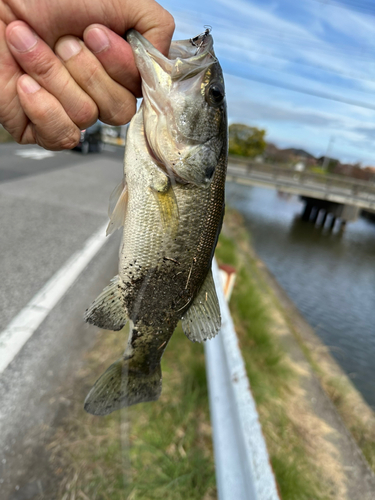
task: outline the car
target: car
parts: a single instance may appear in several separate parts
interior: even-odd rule
[[[87,154],[90,152],[100,152],[104,149],[104,144],[102,138],[102,125],[100,121],[97,121],[96,123],[86,129],[82,130],[79,144],[73,149],[81,151],[82,154]]]

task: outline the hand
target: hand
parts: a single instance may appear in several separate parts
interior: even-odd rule
[[[167,54],[174,27],[173,18],[153,0],[139,0],[136,6],[133,0],[118,2],[111,0],[91,0],[89,8],[68,0],[28,0],[27,6],[31,13],[25,12],[27,2],[8,1],[14,11],[5,11],[0,0],[0,88],[4,89],[0,96],[0,120],[17,141],[23,144],[37,143],[48,149],[61,149],[74,147],[79,140],[80,130],[95,122],[98,117],[104,122],[115,125],[126,123],[135,112],[135,96],[140,96],[140,82],[130,46],[112,30],[122,34],[132,26],[142,33],[160,50]],[[98,21],[101,16],[109,28],[96,24],[87,27],[88,21]],[[27,18],[31,26],[38,34],[29,29],[24,21],[13,21],[16,16]],[[55,51],[60,57],[56,57],[52,49],[59,36],[71,33],[79,37],[65,36],[56,42]],[[16,3],[22,3],[23,10],[13,8]],[[35,10],[44,13],[38,17]]]

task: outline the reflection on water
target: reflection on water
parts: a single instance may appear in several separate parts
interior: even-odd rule
[[[304,205],[295,197],[279,196],[276,191],[233,184],[227,184],[227,203],[242,213],[252,234],[252,239],[255,249],[304,316],[324,342],[330,347],[331,352],[362,393],[369,404],[375,407],[375,224],[363,219],[348,224],[344,232],[318,228],[299,219]]]

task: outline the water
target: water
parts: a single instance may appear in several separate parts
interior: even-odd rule
[[[348,224],[345,231],[341,233],[337,229],[332,233],[325,229],[318,228],[300,219],[304,204],[295,196],[288,199],[282,197],[274,190],[228,184],[227,189],[227,203],[241,212],[252,235],[252,241],[258,255],[262,258],[308,322],[312,326],[369,404],[375,408],[375,224],[363,219]]]

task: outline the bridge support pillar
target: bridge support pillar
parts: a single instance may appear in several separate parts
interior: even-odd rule
[[[309,203],[306,203],[304,209],[302,216],[302,219],[309,222],[311,214],[313,206]]]
[[[313,209],[313,214],[311,220],[313,224],[316,224],[316,222],[318,218],[320,210],[321,209],[317,206],[314,206]]]
[[[331,230],[331,232],[334,228],[336,220],[336,218],[332,213],[331,215],[331,222],[330,220],[329,230]]]
[[[321,226],[324,227],[324,225],[325,225],[328,214],[328,212],[329,211],[325,210],[321,223]]]
[[[344,228],[347,222],[355,221],[358,217],[360,209],[356,206],[342,204],[325,200],[316,199],[304,196],[300,198],[305,202],[304,210],[302,216],[302,220],[309,220],[314,224],[318,223],[321,227],[324,227],[328,214],[332,217],[329,228],[332,230],[335,224],[336,219],[340,219],[342,223],[340,227]]]

